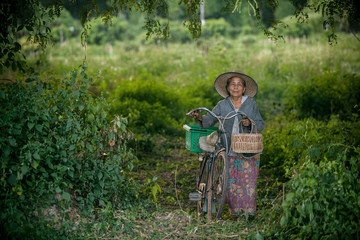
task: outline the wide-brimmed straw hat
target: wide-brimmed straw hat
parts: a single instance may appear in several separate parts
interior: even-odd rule
[[[235,77],[239,77],[245,81],[246,83],[246,89],[244,94],[250,97],[255,97],[257,93],[258,89],[258,86],[256,82],[249,76],[239,71],[230,71],[232,72],[227,72],[222,74],[217,77],[214,83],[215,90],[216,90],[218,94],[224,98],[228,97],[229,95],[226,89],[227,80],[230,78]]]

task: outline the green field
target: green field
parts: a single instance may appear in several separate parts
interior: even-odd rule
[[[85,63],[87,76],[92,78],[88,89],[92,97],[103,97],[97,105],[106,104],[103,121],[111,121],[118,115],[126,119],[129,138],[126,146],[132,149],[131,167],[124,167],[128,181],[132,183],[114,191],[114,196],[108,197],[105,193],[101,204],[96,204],[94,208],[79,207],[74,203],[66,205],[67,196],[63,197],[63,201],[53,215],[49,214],[46,220],[39,220],[40,228],[28,227],[34,233],[28,235],[43,238],[55,237],[74,239],[175,239],[259,239],[346,238],[359,237],[359,225],[360,203],[356,196],[360,189],[359,175],[360,147],[359,99],[360,93],[360,43],[351,35],[339,34],[337,44],[330,45],[324,35],[316,34],[308,38],[296,38],[273,42],[262,36],[202,39],[189,43],[153,43],[136,40],[103,45],[87,45],[85,49],[76,39],[49,47],[45,53],[35,52],[27,45],[28,60],[33,63],[40,79],[54,86],[63,86],[59,83],[74,69]],[[240,70],[254,78],[260,87],[255,99],[267,125],[263,132],[265,147],[262,157],[258,187],[257,214],[251,218],[230,216],[226,211],[222,220],[212,223],[196,217],[196,204],[188,201],[188,193],[195,191],[195,176],[198,165],[197,155],[185,149],[185,133],[181,125],[195,122],[184,114],[195,107],[204,106],[211,109],[221,99],[214,90],[213,83],[218,74],[233,70]],[[71,199],[75,198],[75,187],[67,186]],[[79,106],[81,100],[70,101],[69,106]],[[119,192],[129,199],[120,199],[115,195]],[[68,98],[73,98],[73,93],[69,92]],[[91,110],[96,119],[97,111]],[[92,124],[89,129],[99,127]],[[82,84],[76,80],[73,85]]]

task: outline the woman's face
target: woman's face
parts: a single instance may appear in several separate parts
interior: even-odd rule
[[[244,84],[243,86],[243,81],[238,77],[233,77],[230,81],[228,88],[228,89],[230,96],[237,97],[242,96],[245,91]]]

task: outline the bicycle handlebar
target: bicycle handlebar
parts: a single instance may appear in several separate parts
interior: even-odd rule
[[[237,112],[233,111],[229,113],[224,117],[225,116],[217,116],[215,113],[208,109],[204,107],[200,107],[195,109],[193,109],[185,115],[190,116],[191,113],[201,111],[199,110],[204,110],[206,111],[218,120],[219,124],[219,131],[226,136],[226,132],[225,133],[224,124],[225,120],[227,120],[239,115],[244,119],[244,118],[248,118],[248,117],[244,112],[240,111]],[[228,154],[229,150],[227,140],[227,138],[225,137],[226,154],[227,152]],[[234,112],[236,113],[230,116],[229,116],[232,112]]]
[[[192,112],[196,112],[202,110],[204,110],[208,112],[214,117],[218,119],[219,121],[222,120],[227,120],[232,118],[238,115],[239,115],[243,118],[248,118],[246,114],[245,113],[241,111],[235,112],[236,113],[231,116],[229,118],[227,114],[225,117],[221,116],[217,116],[215,113],[208,109],[204,107],[201,107],[194,109],[187,113],[186,115],[189,116]],[[230,111],[229,115],[231,113]]]

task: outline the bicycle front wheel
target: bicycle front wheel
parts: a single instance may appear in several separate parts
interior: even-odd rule
[[[207,192],[207,220],[209,221],[213,220],[220,219],[226,202],[226,195],[228,180],[228,160],[225,151],[220,151],[217,155],[214,161],[209,175],[207,187],[208,187]]]

